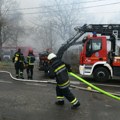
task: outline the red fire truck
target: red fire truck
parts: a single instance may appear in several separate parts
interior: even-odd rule
[[[86,31],[88,28],[88,32],[95,32],[93,33],[93,34],[93,35],[85,39],[83,43],[83,48],[81,53],[80,54],[80,63],[79,70],[81,75],[86,75],[88,76],[93,75],[94,79],[100,81],[106,81],[113,77],[114,76],[120,76],[120,57],[119,44],[120,38],[119,40],[120,34],[120,25],[112,24],[110,25],[87,25],[86,27]],[[99,34],[101,34],[101,36],[98,36],[96,35]],[[110,43],[108,47],[108,42]],[[109,36],[109,38],[105,37],[108,36]],[[109,47],[109,52],[108,50]]]
[[[79,71],[81,75],[84,75],[89,76],[93,75],[94,79],[100,81],[106,81],[113,77],[114,76],[120,76],[120,44],[119,46],[120,38],[120,25],[118,24],[92,24],[86,25],[86,24],[81,27],[76,27],[75,29],[77,32],[77,34],[71,38],[59,49],[57,54],[59,58],[62,58],[63,53],[71,46],[78,43],[78,45],[81,41],[79,42],[75,42],[86,33],[92,33],[92,36],[88,36],[87,38],[82,40],[82,47],[83,47],[81,52],[80,55],[80,60]],[[109,42],[109,46],[108,44]],[[109,47],[109,51],[108,49]]]
[[[77,44],[82,44],[82,50],[80,54],[80,60],[79,71],[81,75],[84,75],[89,76],[93,75],[94,79],[100,81],[106,81],[113,77],[114,76],[120,76],[120,48],[119,43],[120,39],[120,24],[90,24],[88,25],[86,24],[81,27],[76,27],[75,29],[77,33],[71,38],[66,41],[66,43],[62,45],[59,49],[57,53],[57,55],[61,60],[65,51],[71,46]],[[92,36],[89,36],[81,41],[80,40],[79,38],[81,38],[87,33],[92,33]],[[110,43],[108,46],[108,42]],[[109,46],[109,51],[108,49]]]

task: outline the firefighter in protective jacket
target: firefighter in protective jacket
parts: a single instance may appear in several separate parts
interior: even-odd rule
[[[23,53],[22,53],[20,48],[18,48],[18,50],[14,55],[12,60],[13,60],[15,66],[16,74],[16,78],[19,78],[24,79],[23,74],[24,67],[25,61],[25,59]]]
[[[64,98],[65,96],[67,100],[72,104],[71,109],[74,109],[79,107],[80,106],[80,102],[78,100],[73,94],[70,90],[69,88],[70,84],[69,77],[68,78],[67,68],[65,63],[59,59],[57,57],[54,53],[50,53],[48,56],[48,60],[50,60],[50,65],[48,71],[49,76],[57,78],[56,79],[57,84],[56,87],[56,91],[57,99],[58,99],[56,103],[58,105],[64,105]]]
[[[33,72],[35,59],[35,55],[33,54],[33,50],[31,48],[28,53],[27,60],[27,66],[28,64],[27,69],[27,75],[28,79],[33,79]]]

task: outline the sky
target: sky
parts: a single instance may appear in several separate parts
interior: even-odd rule
[[[20,4],[21,8],[31,7],[38,6],[39,6],[40,0],[15,0]]]
[[[77,13],[80,18],[78,23],[77,25],[78,27],[79,23],[84,24],[116,24],[120,24],[120,0],[69,0],[69,3],[68,2],[68,0],[64,0],[66,3],[62,3],[64,2],[61,0],[61,4],[67,4],[71,4],[70,2],[72,1],[74,2],[74,6],[81,5],[76,9],[78,9],[78,13]],[[40,15],[38,14],[27,14],[30,13],[39,13],[39,9],[40,11],[42,6],[54,6],[55,8],[53,1],[56,1],[54,0],[16,0],[19,4],[21,9],[22,8],[34,8],[39,7],[41,8],[35,9],[25,9],[20,11],[23,12],[24,18],[26,22],[25,26],[26,24],[30,25],[32,20],[32,22],[36,22],[35,16]],[[29,43],[31,43],[33,46],[32,38],[28,38],[28,41],[26,38],[26,44]],[[66,5],[66,9],[69,9],[69,7],[70,6]],[[45,13],[40,13],[40,14],[44,14]],[[31,42],[27,42],[30,41],[31,39]],[[58,1],[60,0],[56,0]],[[77,3],[79,4],[76,4]]]
[[[83,12],[83,20],[88,23],[90,22],[92,23],[93,20],[94,23],[96,18],[97,20],[97,22],[100,23],[120,23],[120,22],[116,20],[116,18],[118,19],[120,15],[119,16],[120,10],[120,0],[98,0],[100,1],[96,0],[77,0],[79,1],[75,0],[78,1],[75,3],[79,3],[83,6],[83,9],[79,8],[80,12],[85,9],[86,13]],[[41,6],[46,5],[53,5],[53,2],[51,2],[55,0],[16,0],[20,5],[21,8],[32,8]],[[22,12],[26,13],[30,13],[39,12],[35,10],[39,10],[37,9],[30,9],[28,10],[23,10]],[[28,18],[32,16],[35,16],[35,14],[31,15],[25,15],[26,19],[28,16]],[[90,16],[92,20],[92,21],[91,21],[86,17]],[[85,3],[81,3],[82,2],[87,2]],[[103,5],[108,4],[105,6]],[[61,4],[62,2],[62,0],[61,0]],[[109,5],[110,4],[112,5]],[[96,6],[98,7],[95,7]]]

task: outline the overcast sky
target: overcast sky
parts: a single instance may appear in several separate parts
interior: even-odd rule
[[[78,3],[83,2],[88,2],[86,3],[81,3],[81,4],[84,8],[84,9],[86,12],[86,14],[82,13],[85,15],[83,15],[83,19],[84,21],[89,23],[90,22],[92,22],[92,21],[89,21],[89,19],[86,20],[86,17],[91,16],[92,18],[93,16],[93,23],[95,18],[99,19],[98,20],[98,22],[107,23],[120,23],[120,18],[118,21],[118,19],[120,15],[120,0],[98,0],[100,1],[96,0],[78,0],[77,4]],[[30,8],[37,7],[45,5],[52,5],[55,3],[51,2],[56,0],[16,0],[20,5],[21,8]],[[38,12],[38,9],[31,9],[27,10],[23,10],[24,13],[31,13]],[[25,15],[25,18],[29,18],[36,15],[34,14],[32,15]],[[70,2],[72,0],[69,0],[69,3],[66,4],[69,4]],[[104,5],[106,4],[109,4],[105,6]],[[94,7],[94,6],[98,6],[99,7]],[[61,4],[62,2],[62,0],[61,0]],[[81,8],[80,11],[82,10]],[[101,6],[102,4],[103,6]],[[102,22],[101,20],[102,18]],[[109,5],[110,4],[112,5]]]
[[[29,7],[39,6],[40,0],[17,0],[15,1],[19,1],[18,2],[22,8]]]
[[[84,23],[91,24],[110,24],[108,23],[115,24],[120,24],[120,0],[61,0],[62,5],[65,4],[77,3],[79,4],[72,4],[76,7],[78,5],[80,5],[79,8],[77,8],[78,13],[77,14],[80,18],[79,22],[77,23],[86,24]],[[26,23],[31,25],[32,22],[36,22],[36,21],[35,17],[39,15],[40,14],[45,14],[43,13],[39,13],[39,11],[40,11],[42,6],[54,6],[54,7],[51,8],[54,9],[55,6],[54,2],[55,0],[15,0],[19,3],[21,9],[22,8],[34,8],[39,7],[41,8],[33,9],[28,9],[20,10],[20,12],[23,12],[24,18],[26,22]],[[69,5],[65,5],[65,9],[70,9]],[[39,14],[25,14],[27,13],[37,13]],[[28,38],[28,40],[32,40],[32,38]],[[66,1],[65,3],[62,1]],[[60,1],[60,0],[56,0],[57,1]],[[31,42],[33,45],[32,41]],[[83,2],[85,3],[82,3]]]

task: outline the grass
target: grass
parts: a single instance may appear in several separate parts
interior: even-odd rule
[[[13,66],[13,63],[11,62],[4,61],[0,62],[0,69],[2,69],[9,68]]]

